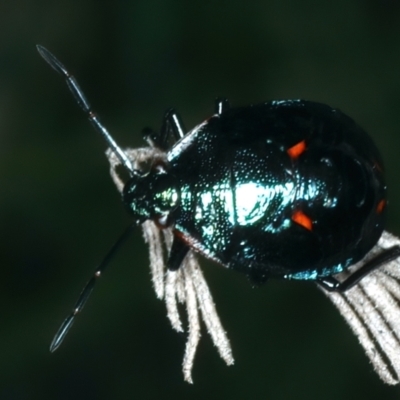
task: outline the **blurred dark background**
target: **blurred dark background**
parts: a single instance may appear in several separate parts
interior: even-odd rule
[[[254,290],[244,277],[203,261],[204,271],[232,343],[236,364],[227,368],[219,358],[205,330],[195,362],[192,385],[183,382],[181,368],[185,338],[172,331],[167,320],[164,304],[156,299],[149,278],[147,249],[139,232],[122,249],[96,289],[90,302],[60,349],[52,355],[47,351],[51,340],[92,271],[130,220],[110,179],[103,140],[92,130],[70,95],[63,80],[39,57],[34,45],[40,43],[55,53],[75,75],[104,122],[122,146],[141,146],[141,129],[147,125],[158,129],[165,109],[171,106],[178,108],[188,129],[212,114],[214,97],[227,96],[235,106],[272,99],[301,98],[327,103],[349,114],[373,136],[385,158],[390,196],[389,231],[400,235],[400,2],[396,0],[338,0],[334,2],[313,0],[229,1],[138,0],[134,1],[63,1],[19,0],[0,3],[0,213],[1,217],[0,268],[0,399],[154,399],[158,398],[191,399],[395,399],[400,395],[399,389],[382,383],[372,369],[358,342],[332,305],[312,283],[272,282]]]

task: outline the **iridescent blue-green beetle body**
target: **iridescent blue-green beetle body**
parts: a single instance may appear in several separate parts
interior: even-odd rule
[[[240,108],[228,108],[226,101],[218,113],[196,127],[176,143],[167,153],[168,162],[163,165],[156,163],[152,171],[144,177],[137,176],[127,183],[124,192],[124,202],[136,215],[160,220],[160,225],[174,227],[175,239],[168,266],[173,269],[178,268],[187,250],[191,248],[227,267],[244,272],[257,284],[269,278],[304,279],[319,280],[340,272],[361,259],[377,242],[383,230],[386,205],[386,188],[383,176],[383,164],[377,149],[368,135],[351,119],[339,111],[322,104],[299,100],[273,101],[273,102]],[[163,211],[158,206],[158,198],[170,199]],[[146,199],[142,206],[140,199]]]

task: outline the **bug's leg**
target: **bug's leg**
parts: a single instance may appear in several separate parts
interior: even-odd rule
[[[399,257],[400,257],[400,246],[393,246],[393,247],[386,249],[363,265],[361,268],[356,271],[345,280],[341,282],[332,277],[327,277],[317,279],[318,284],[328,291],[333,292],[344,292],[354,286],[364,277],[374,270],[391,261]]]
[[[154,144],[158,147],[163,150],[168,150],[170,147],[170,141],[172,140],[176,141],[186,135],[186,131],[180,116],[173,108],[169,108],[166,112],[163,118],[163,122],[159,134],[154,137]]]
[[[54,337],[50,346],[50,351],[53,352],[59,347],[72,326],[76,316],[81,312],[89,297],[94,287],[96,280],[100,277],[119,248],[126,240],[132,232],[134,228],[138,225],[135,223],[128,227],[119,238],[106,255],[100,264],[96,269],[92,277],[88,282],[82,291],[72,311],[62,324]]]
[[[189,250],[189,247],[183,242],[175,236],[174,235],[173,241],[169,255],[167,263],[167,268],[172,271],[175,271],[179,269],[183,261]]]
[[[171,108],[166,111],[164,116],[160,132],[157,132],[150,128],[146,128],[142,131],[144,139],[153,147],[156,147],[162,150],[167,151],[170,147],[170,143],[171,139],[177,141],[186,134],[186,130],[178,113],[172,108]]]
[[[215,101],[215,106],[214,111],[215,113],[220,115],[224,112],[230,108],[230,106],[229,102],[226,98],[222,98],[218,97]]]
[[[133,175],[134,171],[133,165],[124,152],[117,144],[106,128],[100,121],[95,113],[92,109],[87,99],[74,76],[70,74],[63,64],[49,51],[41,45],[37,45],[37,50],[42,57],[53,69],[64,77],[68,87],[75,99],[77,103],[86,114],[90,122],[97,132],[99,132],[105,139],[109,146],[118,158],[123,166]]]

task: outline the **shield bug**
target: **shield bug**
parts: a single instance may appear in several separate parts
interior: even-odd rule
[[[195,264],[188,266],[192,250],[227,268],[243,272],[257,285],[272,278],[314,281],[328,292],[344,293],[356,285],[369,273],[399,257],[400,245],[383,246],[356,270],[342,280],[333,276],[347,271],[366,256],[377,243],[383,233],[387,202],[382,160],[376,147],[366,132],[345,114],[324,104],[301,100],[274,101],[245,107],[231,108],[226,99],[217,99],[214,114],[187,133],[179,116],[173,109],[166,111],[160,132],[146,131],[147,153],[123,151],[116,143],[94,113],[79,86],[60,61],[45,48],[38,46],[39,53],[57,72],[64,76],[70,90],[96,130],[106,138],[115,165],[122,164],[129,174],[129,180],[121,185],[123,202],[136,221],[121,237],[105,258],[81,294],[72,312],[62,324],[51,345],[52,352],[59,346],[90,295],[95,282],[116,250],[137,224],[153,223],[151,232],[162,230],[170,233],[170,245],[166,267],[170,277],[176,273],[192,269],[191,278],[186,277],[186,287],[179,289],[179,284],[174,286],[173,297],[185,294],[189,312],[194,298],[189,291],[194,290],[201,308],[211,308],[212,300],[201,282]],[[216,315],[209,325],[219,325],[214,340],[227,363],[233,363],[229,343]],[[189,338],[184,366],[185,378],[189,381],[198,332],[195,319],[189,317],[189,324],[196,333]],[[180,328],[177,315],[176,311],[170,311],[170,318],[176,329]],[[139,165],[143,160],[151,164],[145,172]],[[150,243],[153,247],[159,238]]]

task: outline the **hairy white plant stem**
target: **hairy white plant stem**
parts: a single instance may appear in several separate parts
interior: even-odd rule
[[[226,333],[221,323],[209,288],[194,254],[190,250],[178,271],[169,271],[166,267],[164,254],[169,252],[172,242],[173,234],[170,228],[165,229],[161,232],[154,222],[149,220],[142,224],[144,238],[149,247],[150,267],[153,285],[157,298],[165,300],[167,315],[173,328],[179,332],[184,331],[178,308],[178,303],[185,304],[188,318],[188,333],[182,369],[184,378],[187,382],[192,383],[192,371],[196,352],[201,335],[200,330],[200,314],[215,345],[222,359],[229,365],[234,363],[230,343]],[[153,148],[148,147],[136,149],[124,149],[135,170],[146,171],[148,164],[157,160],[165,160],[165,153]],[[117,171],[120,161],[111,150],[107,150],[106,154],[109,160],[111,177],[120,193],[123,189],[124,182]]]
[[[399,384],[400,375],[400,260],[397,259],[386,264],[362,279],[356,286],[343,293],[328,292],[323,290],[338,309],[355,334],[376,371],[382,380],[388,384]],[[365,262],[384,249],[400,244],[400,239],[384,231],[377,244],[364,259],[349,268],[349,270],[336,276],[341,280],[362,266]]]

